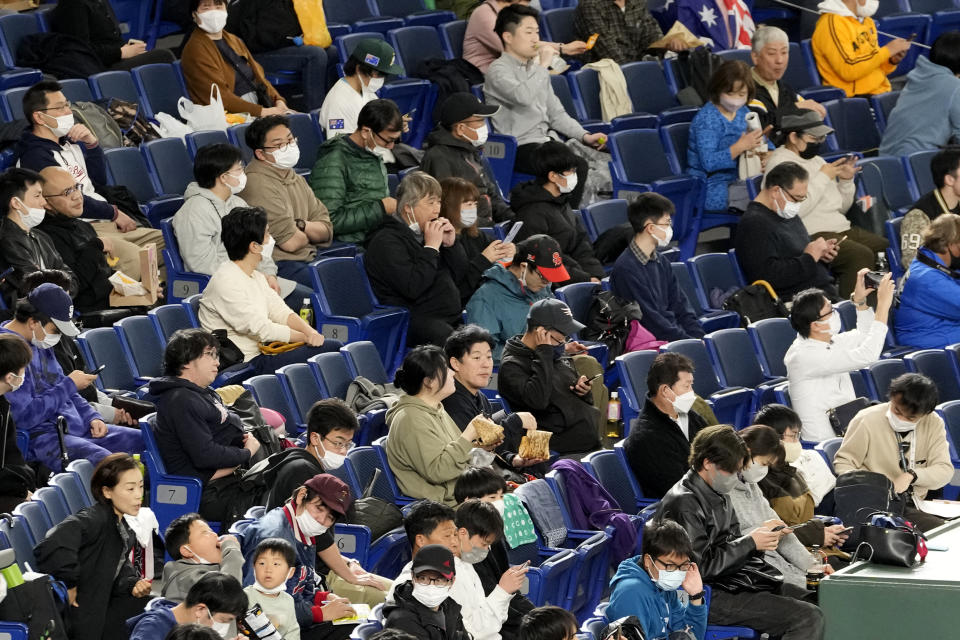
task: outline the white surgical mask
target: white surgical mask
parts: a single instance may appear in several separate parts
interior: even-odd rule
[[[39,225],[44,220],[46,213],[45,209],[41,208],[28,207],[21,199],[17,198],[18,202],[22,205],[23,208],[18,210],[18,214],[19,214],[23,223],[29,230]],[[23,212],[25,208],[26,213]]]
[[[328,529],[328,527],[321,524],[315,519],[309,513],[305,508],[303,512],[296,517],[297,523],[303,534],[308,537],[315,537],[324,534]]]
[[[794,442],[782,442],[785,452],[785,460],[787,463],[791,463],[797,460],[801,455],[803,450],[801,442],[798,441]]]
[[[269,259],[271,258],[274,248],[276,244],[275,238],[271,235],[266,243],[262,244],[262,249],[261,256],[262,260]]]
[[[425,606],[432,609],[443,603],[449,596],[450,590],[450,586],[428,585],[420,585],[414,581],[412,594],[415,599]]]
[[[226,24],[228,15],[226,10],[214,9],[197,14],[200,28],[208,33],[215,34],[222,31]]]
[[[266,595],[275,595],[285,591],[286,587],[285,581],[272,588],[268,588],[263,586],[258,580],[255,580],[253,586],[257,591]]]
[[[75,124],[74,114],[70,113],[65,115],[55,117],[57,125],[54,127],[44,124],[57,138],[64,137]],[[48,114],[44,114],[49,117],[53,117]]]
[[[894,415],[889,407],[888,408],[886,414],[887,419],[891,427],[895,432],[902,433],[908,433],[916,429],[917,422],[909,422]]]
[[[777,204],[777,212],[779,216],[785,219],[791,219],[799,215],[801,203],[788,200],[784,197],[785,202],[782,208]]]
[[[578,177],[576,173],[574,173],[567,175],[563,175],[566,179],[566,184],[563,186],[557,185],[557,186],[561,194],[567,194],[573,191],[576,187],[578,183]]]
[[[230,629],[230,623],[220,622],[213,620],[211,627],[220,637],[226,639],[229,633]]]
[[[867,0],[865,4],[861,6],[862,5],[857,4],[856,11],[857,16],[862,17],[870,17],[875,14],[879,7],[879,0]]]
[[[376,145],[371,149],[369,151],[380,158],[386,163],[392,162],[394,158],[391,150],[378,144],[374,144]]]
[[[366,86],[364,86],[364,91],[371,93],[375,93],[381,89],[384,84],[385,78],[381,77],[371,77],[368,82]]]
[[[187,545],[184,545],[186,549],[190,551],[193,555],[192,561],[196,564],[215,564],[215,563],[208,561],[197,554]]]
[[[417,222],[415,218],[412,222],[408,222],[407,225],[413,234],[417,237],[418,241],[423,241],[423,232],[418,222]]]
[[[676,395],[675,399],[672,401],[672,405],[677,412],[682,414],[686,414],[690,412],[692,406],[696,398],[695,391],[691,390],[683,394]]]
[[[343,466],[346,457],[347,456],[330,451],[326,451],[324,456],[321,459],[323,466],[325,470],[334,470]]]
[[[233,179],[237,181],[237,185],[232,185],[227,183],[228,188],[233,195],[239,194],[245,188],[247,181],[247,177],[245,172],[241,172],[239,175],[227,174]]]
[[[664,237],[660,238],[653,234],[653,236],[657,243],[658,248],[666,248],[670,243],[673,237],[673,231],[672,226],[666,226],[666,228],[662,225],[653,224],[652,226],[656,227],[660,231],[664,233]]]
[[[289,169],[295,167],[300,157],[299,146],[295,143],[289,143],[286,147],[273,150],[274,165],[281,168],[285,168]]]
[[[821,321],[815,321],[821,328],[825,325],[831,336],[837,336],[842,330],[842,323],[838,312],[834,310],[829,318],[827,322]]]
[[[460,216],[460,223],[463,228],[467,228],[472,226],[476,223],[478,215],[476,207],[465,209],[461,209]]]
[[[686,576],[686,572],[678,569],[669,571],[658,568],[658,578],[654,581],[658,588],[666,592],[675,591],[680,588]]]
[[[10,372],[11,379],[17,383],[9,382],[8,383],[11,387],[11,392],[17,391],[23,384],[25,380],[25,375],[18,375]]]
[[[465,551],[461,548],[460,559],[467,564],[477,564],[484,561],[487,557],[489,553],[489,548],[474,547],[469,550]]]
[[[768,466],[763,464],[753,463],[749,468],[745,469],[741,472],[741,476],[744,482],[753,483],[758,483],[768,474]]]
[[[502,498],[492,501],[493,506],[495,507],[502,517],[504,512],[505,508],[504,500]]]
[[[728,94],[721,94],[719,101],[721,106],[728,112],[735,112],[737,111],[746,104],[746,97],[734,97]]]
[[[480,147],[484,145],[488,138],[489,130],[485,122],[480,128],[472,130],[477,135],[477,139],[470,139],[471,144],[475,147]]]
[[[32,338],[31,342],[37,347],[43,349],[49,349],[55,346],[60,342],[61,334],[57,333],[50,334],[46,333],[42,326],[40,328],[44,335],[43,339]]]

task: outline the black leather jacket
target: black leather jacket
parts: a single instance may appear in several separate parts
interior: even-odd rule
[[[25,275],[41,269],[57,269],[65,271],[71,277],[70,297],[76,296],[78,288],[76,277],[56,250],[50,238],[41,231],[36,229],[26,232],[6,216],[0,219],[0,273],[12,267],[13,271],[4,278],[4,294],[16,297],[22,292],[18,293]]]
[[[689,470],[682,479],[669,490],[660,503],[656,518],[661,519],[670,518],[683,526],[691,538],[695,559],[704,582],[710,583],[721,577],[736,574],[755,555],[761,555],[749,535],[739,535],[740,526],[732,505],[727,497],[715,491],[693,470]]]

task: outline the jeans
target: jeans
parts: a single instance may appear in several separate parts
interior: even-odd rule
[[[311,279],[309,262],[290,260],[281,260],[276,262],[278,271],[277,276],[292,280],[313,291],[313,284]],[[299,305],[295,308],[299,309]]]
[[[295,104],[299,110],[308,111],[319,108],[322,104],[326,93],[327,79],[328,56],[326,50],[320,47],[306,45],[302,46],[291,46],[257,54],[257,59],[266,71],[295,70],[300,72],[300,89],[302,93],[302,104]]]
[[[713,589],[708,619],[708,623],[729,626],[744,626],[783,640],[822,640],[824,636],[824,617],[820,607],[803,600],[813,594],[794,585],[784,584],[781,588],[781,595],[769,592],[731,594],[720,589]]]

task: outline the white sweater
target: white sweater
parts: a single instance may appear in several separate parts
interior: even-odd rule
[[[289,315],[294,313],[268,284],[264,275],[258,271],[249,276],[235,263],[231,261],[220,266],[213,275],[204,291],[200,302],[199,319],[201,326],[206,330],[226,329],[228,338],[243,352],[245,362],[260,354],[258,342],[290,341],[291,329],[286,325]]]

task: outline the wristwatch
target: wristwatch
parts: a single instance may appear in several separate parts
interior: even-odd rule
[[[706,591],[705,590],[693,595],[689,595],[689,601],[693,601],[699,599],[704,599],[706,595]]]
[[[849,298],[851,302],[857,306],[858,308],[867,306],[867,301],[865,297],[863,300],[857,301],[855,298],[855,293],[851,293]]]
[[[306,225],[306,221],[302,219],[295,219],[295,224],[298,230],[305,232]]]

